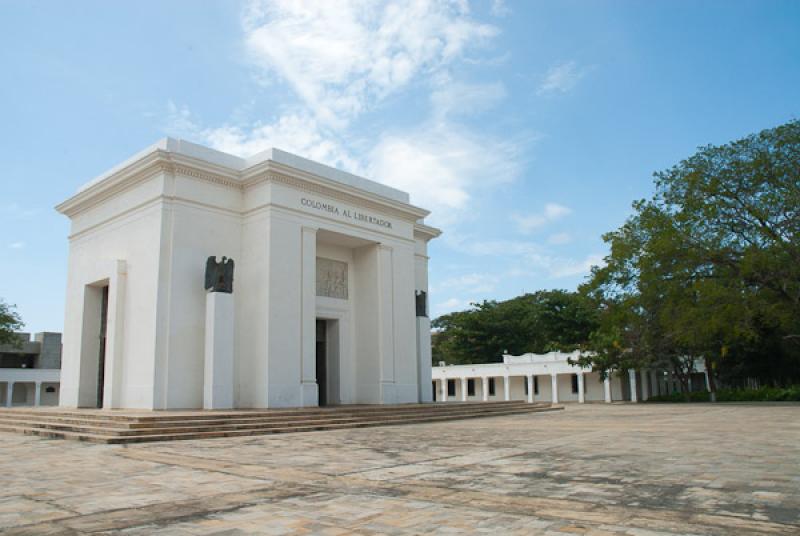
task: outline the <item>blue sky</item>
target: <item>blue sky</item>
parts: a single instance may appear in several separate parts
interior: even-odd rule
[[[472,301],[507,298],[540,288],[575,288],[607,252],[600,235],[619,226],[630,213],[631,202],[652,193],[652,174],[691,154],[700,145],[725,142],[800,116],[800,1],[433,2],[425,0],[389,2],[322,2],[142,1],[132,2],[0,2],[0,61],[2,65],[0,136],[0,297],[16,305],[30,331],[62,329],[68,221],[52,209],[80,185],[165,135],[179,137],[245,156],[273,145],[410,191],[413,202],[433,211],[430,221],[446,233],[431,245],[431,305],[434,314],[465,308]]]

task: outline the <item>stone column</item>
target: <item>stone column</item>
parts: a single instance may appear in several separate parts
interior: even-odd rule
[[[704,372],[705,383],[707,392],[711,392],[710,381],[708,370],[706,369]]]
[[[607,375],[603,382],[604,384],[604,399],[606,403],[611,403],[612,401],[611,390],[610,377],[608,376]]]
[[[488,391],[489,378],[487,377],[483,377],[481,378],[482,382],[482,400],[484,401],[488,401],[489,392]]]
[[[377,244],[378,304],[378,342],[380,369],[381,403],[390,404],[397,402],[395,366],[394,339],[394,316],[393,299],[395,286],[393,260],[394,253],[393,248],[384,244]]]
[[[234,406],[233,380],[234,370],[234,301],[232,293],[220,292],[207,292],[206,297],[206,314],[205,333],[203,409],[230,409]]]
[[[441,380],[442,391],[442,401],[447,403],[448,399],[448,386],[449,380],[445,378]]]
[[[510,376],[506,375],[503,377],[504,385],[504,398],[505,402],[510,400],[510,384],[509,377]]]
[[[637,401],[637,392],[636,371],[632,369],[628,371],[629,375],[630,399],[631,402],[636,403]]]
[[[316,240],[317,228],[303,226],[301,232],[301,272],[300,276],[301,284],[301,342],[300,399],[302,407],[317,406],[319,402],[318,389],[316,373]]]
[[[461,401],[464,402],[467,400],[467,388],[468,380],[466,377],[462,377],[461,380]]]
[[[527,375],[526,379],[528,388],[528,394],[527,399],[528,403],[533,403],[534,399],[534,388],[533,375]]]
[[[642,384],[641,388],[642,392],[642,401],[647,401],[650,395],[650,391],[648,383],[649,375],[650,377],[649,371],[643,370],[641,373],[641,378]]]
[[[41,382],[36,381],[38,382],[35,382],[34,395],[34,406],[40,406],[41,394]]]
[[[552,403],[555,404],[559,403],[558,396],[557,374],[551,374],[551,383],[552,399]]]
[[[578,390],[578,399],[579,403],[585,403],[584,375],[583,372],[577,374]]]
[[[7,384],[7,395],[6,406],[8,407],[12,407],[13,390],[14,386],[14,382],[12,381],[8,381]]]

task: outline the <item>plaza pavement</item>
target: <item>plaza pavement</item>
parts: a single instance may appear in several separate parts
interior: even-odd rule
[[[561,412],[401,426],[267,436],[170,442],[127,446],[101,445],[0,433],[0,532],[11,534],[245,535],[250,534],[453,534],[457,533],[634,535],[697,534],[800,534],[800,405],[739,405],[571,404]]]

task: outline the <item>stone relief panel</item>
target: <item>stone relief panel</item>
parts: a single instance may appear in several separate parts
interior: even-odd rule
[[[316,262],[316,295],[318,296],[342,299],[348,299],[348,282],[347,263],[327,258],[317,257]]]

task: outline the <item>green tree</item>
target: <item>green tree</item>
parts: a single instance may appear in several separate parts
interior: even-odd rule
[[[592,348],[598,355],[587,359],[603,370],[645,367],[667,362],[681,379],[688,378],[694,358],[703,358],[709,371],[718,371],[749,354],[749,360],[760,359],[753,348],[779,346],[791,364],[788,377],[800,373],[800,274],[800,122],[795,121],[722,146],[701,147],[696,154],[664,172],[655,173],[655,196],[634,203],[634,215],[618,230],[603,236],[611,250],[605,266],[593,269],[591,280],[580,289],[597,303],[600,310],[600,326],[592,337]],[[786,375],[787,370],[771,371],[772,381],[780,374]]]
[[[10,344],[15,346],[19,345],[19,340],[13,333],[24,326],[19,315],[15,310],[15,306],[8,304],[0,298],[0,344]]]
[[[433,362],[445,361],[450,364],[494,362],[501,361],[504,350],[514,355],[529,352],[541,353],[556,350],[571,351],[580,348],[588,342],[589,335],[597,326],[595,305],[590,299],[577,293],[560,290],[550,290],[527,294],[505,301],[486,301],[475,304],[468,310],[440,316],[433,321]]]

